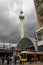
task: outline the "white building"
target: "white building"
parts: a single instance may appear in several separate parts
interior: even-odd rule
[[[43,26],[41,27],[37,30],[36,31],[36,39],[39,51],[43,51]]]
[[[0,42],[0,49],[4,49],[2,48],[7,49],[9,49],[11,47],[16,47],[17,45],[17,43],[4,43]]]

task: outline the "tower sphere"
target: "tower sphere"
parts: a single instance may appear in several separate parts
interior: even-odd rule
[[[22,20],[24,19],[24,16],[23,11],[20,11],[20,14],[19,19]]]

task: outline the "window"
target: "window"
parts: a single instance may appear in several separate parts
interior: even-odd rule
[[[43,14],[43,10],[42,8],[39,12],[39,14],[42,18]]]
[[[43,30],[41,34],[42,39],[43,41]]]
[[[42,21],[42,27],[43,25],[43,19]]]
[[[38,34],[38,39],[39,41],[43,40],[43,28]]]
[[[39,0],[35,0],[36,6],[37,7],[40,5],[41,1]]]
[[[26,58],[26,54],[24,53],[20,55],[22,59],[23,58]]]
[[[40,3],[40,0],[35,0],[35,1],[37,4]]]
[[[43,2],[43,0],[40,1]]]
[[[40,22],[41,22],[41,26],[43,26],[43,19],[41,19]]]
[[[38,8],[38,13],[41,18],[43,15],[43,2]]]
[[[38,33],[38,40],[41,41],[42,40],[41,35],[41,33]]]

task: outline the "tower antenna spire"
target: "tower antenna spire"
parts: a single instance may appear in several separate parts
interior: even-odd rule
[[[22,10],[22,0],[21,1],[21,12]]]

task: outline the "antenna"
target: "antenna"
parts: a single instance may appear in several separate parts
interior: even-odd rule
[[[21,1],[21,12],[22,10],[22,0]]]

